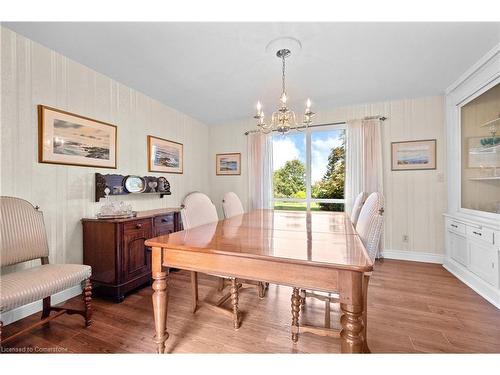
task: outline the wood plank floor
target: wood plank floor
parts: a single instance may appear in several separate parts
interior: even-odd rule
[[[440,265],[389,260],[378,263],[370,284],[369,298],[368,341],[373,353],[439,353],[443,352],[460,353],[500,353],[500,311],[450,274]],[[297,344],[292,344],[290,337],[290,304],[291,288],[271,284],[267,298],[259,299],[255,290],[244,290],[240,297],[240,308],[244,315],[241,328],[236,332],[228,319],[203,307],[194,316],[190,311],[189,273],[183,271],[171,273],[168,325],[170,337],[166,344],[168,353],[339,353],[339,339],[325,338],[309,334],[301,334]],[[10,347],[31,347],[41,351],[87,353],[152,353],[155,349],[152,340],[153,329],[151,295],[151,287],[146,287],[126,297],[124,303],[118,304],[94,298],[94,324],[85,330],[81,317],[65,315],[51,322],[50,326],[40,328],[6,345]],[[324,318],[324,304],[308,298],[306,307],[301,316],[302,322],[320,325]],[[217,299],[216,282],[214,278],[200,275],[200,298]],[[4,331],[8,335],[39,319],[39,313],[5,327]],[[338,308],[332,307],[332,322],[338,325]],[[79,302],[76,297],[69,303],[76,306]]]

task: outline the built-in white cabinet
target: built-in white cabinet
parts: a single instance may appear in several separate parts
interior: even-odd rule
[[[447,181],[448,199],[448,208],[445,218],[446,251],[444,267],[490,302],[500,309],[500,273],[499,269],[500,249],[500,44],[498,44],[452,85],[446,91],[446,152],[448,175]]]

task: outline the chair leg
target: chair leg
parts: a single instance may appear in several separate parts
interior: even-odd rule
[[[305,289],[301,289],[300,292],[300,304],[301,308],[304,308],[306,303],[306,291]]]
[[[92,284],[90,280],[91,279],[86,279],[85,281],[83,293],[83,297],[85,306],[85,321],[86,327],[89,327],[92,323],[92,308],[91,304],[92,294]],[[50,306],[50,301],[49,304]]]
[[[197,309],[198,301],[198,283],[197,272],[192,271],[191,274],[191,278],[192,298],[192,313],[195,313]]]
[[[225,279],[221,277],[219,277],[218,280],[218,291],[221,292],[224,290],[225,286]]]
[[[233,312],[233,321],[234,329],[238,329],[240,326],[240,317],[238,307],[238,302],[239,298],[238,295],[238,291],[239,287],[235,278],[231,278],[231,297]]]
[[[299,288],[293,288],[293,291],[291,299],[292,317],[292,325],[291,327],[292,333],[291,337],[293,342],[295,343],[298,341],[299,327],[300,305],[301,300]]]
[[[41,320],[45,319],[50,315],[51,307],[51,297],[49,296],[43,299],[43,308],[41,318]]]

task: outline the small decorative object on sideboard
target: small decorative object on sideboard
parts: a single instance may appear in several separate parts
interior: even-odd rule
[[[162,199],[164,195],[171,195],[170,186],[167,180],[163,177],[146,176],[142,177],[139,176],[111,174],[104,175],[96,172],[95,177],[96,186],[95,191],[95,201],[99,202],[100,198],[104,198],[108,195],[112,196],[116,195],[139,194],[158,194]],[[109,194],[105,194],[107,190]]]
[[[137,213],[132,210],[132,206],[128,204],[128,205],[121,201],[120,202],[112,201],[109,198],[110,188],[105,188],[106,199],[97,216],[98,219],[115,219],[135,217]]]

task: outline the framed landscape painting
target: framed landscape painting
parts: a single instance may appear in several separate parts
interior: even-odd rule
[[[432,140],[419,140],[415,141],[393,142],[391,143],[392,151],[392,171],[405,170],[427,170],[436,169],[436,139]]]
[[[241,153],[227,153],[225,154],[216,154],[216,175],[241,175]]]
[[[160,138],[148,135],[148,163],[149,171],[154,172],[176,173],[181,174],[183,173],[183,144]]]
[[[50,107],[39,105],[38,110],[39,134],[39,163],[46,163],[93,167],[112,168],[116,169],[117,139],[117,126]]]

